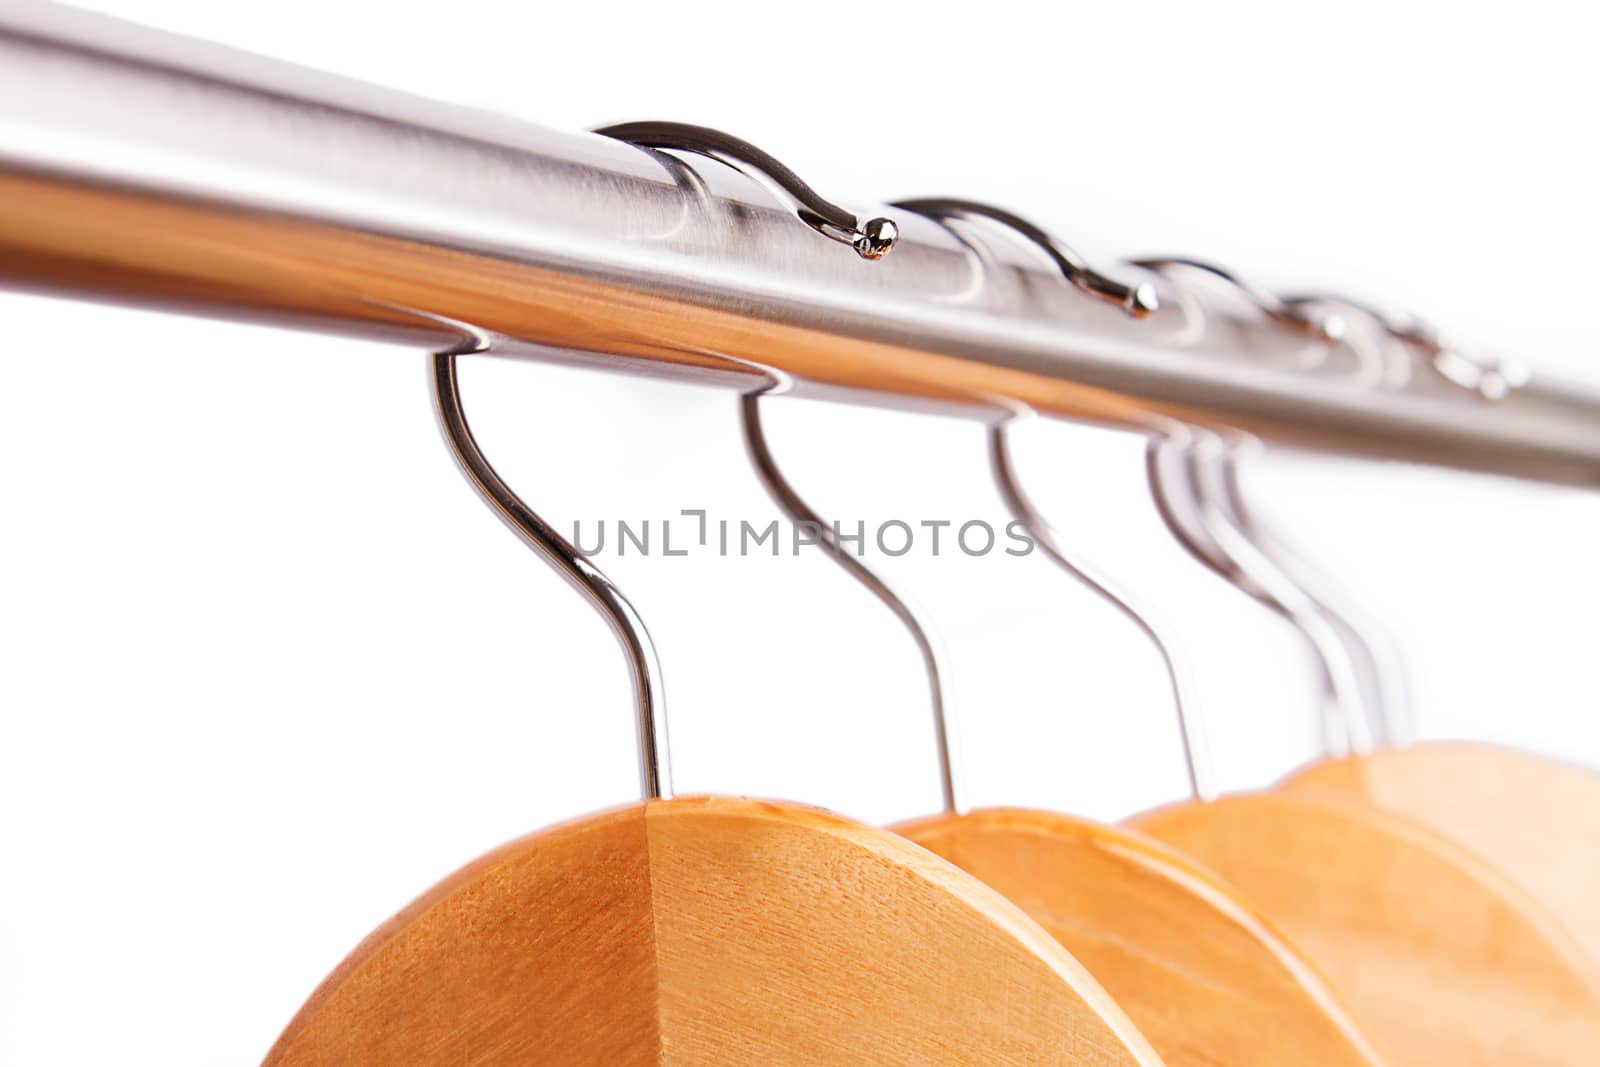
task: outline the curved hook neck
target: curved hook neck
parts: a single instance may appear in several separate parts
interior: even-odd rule
[[[1217,495],[1225,507],[1232,525],[1258,549],[1274,568],[1300,589],[1332,628],[1356,677],[1359,696],[1355,706],[1363,710],[1365,734],[1353,733],[1349,739],[1351,747],[1404,746],[1410,733],[1405,667],[1389,633],[1324,572],[1306,560],[1248,506],[1241,487],[1237,462],[1228,462],[1218,473]]]
[[[761,393],[741,396],[741,426],[749,458],[765,490],[781,510],[796,525],[804,528],[842,569],[877,598],[896,615],[918,647],[924,666],[932,706],[944,809],[951,814],[966,813],[957,713],[950,687],[950,675],[941,641],[928,618],[887,580],[841,544],[836,527],[812,508],[782,474],[766,437],[760,413]]]
[[[990,467],[1002,498],[1013,517],[1022,522],[1037,545],[1051,560],[1135,624],[1154,646],[1162,658],[1178,720],[1191,794],[1198,801],[1212,801],[1217,794],[1209,743],[1192,674],[1180,642],[1169,636],[1173,628],[1157,613],[1087,559],[1066,549],[1054,528],[1028,497],[1018,478],[1008,439],[1012,427],[1032,416],[1028,412],[989,425]]]
[[[1239,488],[1233,444],[1208,432],[1199,446],[1189,445],[1180,450],[1181,462],[1175,468],[1162,461],[1165,449],[1149,453],[1150,485],[1164,520],[1191,554],[1236,586],[1281,614],[1301,631],[1318,656],[1331,715],[1326,725],[1325,748],[1332,754],[1369,752],[1378,740],[1388,742],[1406,732],[1401,722],[1401,668],[1382,634],[1330,583],[1254,520]],[[1349,315],[1375,322],[1402,343],[1418,342],[1363,305],[1327,296],[1281,297],[1215,265],[1193,259],[1167,258],[1136,261],[1138,265],[1176,281],[1175,274],[1185,270],[1209,275],[1232,288],[1270,320],[1326,343],[1344,346],[1356,356],[1360,380],[1371,386],[1393,376],[1393,360],[1352,330]]]
[[[1152,443],[1146,455],[1150,487],[1164,522],[1179,541],[1193,556],[1228,582],[1276,612],[1297,629],[1316,655],[1328,704],[1323,746],[1330,754],[1343,755],[1347,748],[1361,754],[1372,750],[1372,740],[1364,710],[1365,698],[1356,661],[1322,605],[1310,595],[1252,538],[1227,501],[1233,458],[1227,446],[1213,435],[1204,435],[1198,443],[1193,438]]]
[[[613,629],[628,661],[635,699],[641,791],[645,800],[669,797],[672,793],[665,697],[660,667],[654,644],[640,616],[620,590],[584,555],[527,506],[498,475],[480,449],[472,433],[462,405],[455,352],[443,352],[432,356],[432,386],[442,432],[465,477],[502,520],[575,588],[586,597]]]

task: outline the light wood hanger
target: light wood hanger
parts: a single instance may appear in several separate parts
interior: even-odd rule
[[[1230,797],[1207,804],[1184,804],[1136,817],[1130,823],[1192,856],[1245,894],[1318,962],[1347,997],[1358,1019],[1396,1064],[1479,1063],[1577,1064],[1590,1062],[1600,1043],[1600,970],[1551,913],[1494,866],[1426,826],[1328,791],[1308,790]],[[1168,444],[1150,452],[1151,482],[1163,515],[1185,544],[1204,560],[1191,519],[1205,517],[1204,532],[1243,537],[1206,495],[1208,481],[1194,477],[1199,456]],[[1271,594],[1292,578],[1262,568],[1250,575]],[[1334,704],[1352,722],[1360,716],[1349,701]],[[1285,615],[1295,619],[1302,611],[1280,607]],[[1213,566],[1232,581],[1227,566]]]
[[[1319,600],[1336,611],[1341,635],[1369,674],[1374,746],[1354,746],[1348,755],[1322,759],[1294,773],[1275,788],[1288,792],[1323,792],[1374,806],[1422,824],[1482,858],[1541,904],[1582,943],[1592,960],[1600,961],[1600,775],[1575,765],[1498,746],[1464,743],[1410,744],[1405,689],[1380,629],[1346,604],[1329,605],[1327,580],[1319,581]]]
[[[1472,1064],[1576,1065],[1593,1063],[1600,1041],[1600,972],[1552,916],[1490,865],[1419,824],[1367,806],[1320,795],[1263,794],[1226,797],[1208,804],[1185,804],[1136,817],[1129,824],[1181,850],[1220,875],[1251,901],[1314,959],[1346,997],[1359,1022],[1381,1044],[1392,1063],[1405,1065]]]
[[[1000,808],[897,824],[894,829],[981,879],[1026,911],[1090,970],[1171,1065],[1290,1063],[1372,1065],[1387,1062],[1362,1030],[1336,987],[1294,943],[1234,888],[1166,844],[1136,830],[1046,812]]]
[[[269,1067],[491,1065],[758,1064],[1065,1064],[1089,1067],[1160,1067],[1161,1060],[1114,1001],[1070,954],[995,890],[896,835],[797,805],[728,798],[670,798],[659,675],[647,630],[605,577],[512,494],[477,449],[460,406],[454,354],[435,357],[434,382],[445,433],[470,479],[508,523],[598,605],[628,650],[638,699],[646,802],[525,838],[486,856],[441,883],[359,945],[307,1002],[267,1057]]]
[[[1334,704],[1360,702],[1362,708],[1346,708],[1334,724],[1347,735],[1338,740],[1350,754],[1321,760],[1292,775],[1277,787],[1284,790],[1333,790],[1344,798],[1369,803],[1427,826],[1484,859],[1546,907],[1600,962],[1600,775],[1577,766],[1497,746],[1456,743],[1409,744],[1410,719],[1403,667],[1385,631],[1327,577],[1308,563],[1246,505],[1230,458],[1198,473],[1207,478],[1224,521],[1305,592],[1330,625],[1346,664],[1328,677],[1349,677],[1354,692],[1337,695]],[[1347,301],[1323,297],[1318,300],[1349,315],[1373,318],[1376,313]],[[1395,329],[1383,321],[1378,325],[1389,334]]]
[[[1374,1067],[1381,1059],[1321,976],[1276,930],[1227,886],[1165,845],[1134,831],[1051,813],[1008,809],[966,812],[960,794],[954,720],[939,643],[923,615],[859,558],[845,551],[832,527],[806,503],[779,470],[764,432],[758,396],[741,401],[745,444],[762,483],[791,520],[807,529],[846,571],[869,588],[905,623],[924,657],[935,714],[946,809],[943,814],[895,826],[894,830],[965,869],[1022,907],[1088,968],[1122,1006],[1171,1067],[1212,1067],[1296,1062]],[[1015,483],[1006,442],[1007,424],[996,424],[989,435],[995,472],[1014,512],[1026,522],[1035,540],[1153,635],[1165,656],[1168,652],[1149,622],[1108,587],[1068,560]],[[1209,789],[1209,770],[1196,724],[1185,721],[1191,783],[1200,793]]]
[[[1385,630],[1326,577],[1302,558],[1244,505],[1234,472],[1224,468],[1220,489],[1242,531],[1316,597],[1364,672],[1375,750],[1320,761],[1290,776],[1277,788],[1288,791],[1327,790],[1415,820],[1482,857],[1549,909],[1581,941],[1592,958],[1600,961],[1600,775],[1572,764],[1496,746],[1462,743],[1410,744],[1410,718],[1403,666]],[[1413,316],[1387,313],[1341,297],[1320,295],[1293,301],[1295,305],[1317,304],[1372,329],[1381,379],[1402,382],[1419,372],[1495,401],[1511,386],[1504,365],[1480,362],[1448,345],[1432,327]]]
[[[860,1064],[1159,1065],[1160,1060],[1112,999],[1071,956],[1010,903],[960,870],[889,833],[800,806],[732,798],[682,798],[647,802],[523,839],[485,856],[437,886],[365,940],[313,994],[264,1061],[271,1067],[351,1065],[635,1065]]]
[[[1600,775],[1572,764],[1496,746],[1461,743],[1427,743],[1315,763],[1288,778],[1277,788],[1289,793],[1329,792],[1401,815],[1447,837],[1489,862],[1545,906],[1582,943],[1592,959],[1600,960]]]

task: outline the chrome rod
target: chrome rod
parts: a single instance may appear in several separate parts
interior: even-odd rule
[[[1068,286],[1048,259],[1019,239],[981,257],[936,222],[885,207],[857,212],[891,218],[900,230],[893,254],[871,263],[820,240],[760,183],[710,158],[682,156],[695,180],[654,153],[594,134],[554,132],[477,110],[446,105],[63,7],[12,0],[0,13],[0,285],[348,333],[439,348],[456,340],[439,322],[466,323],[490,339],[492,352],[759,388],[765,367],[795,382],[798,391],[994,416],[996,396],[1047,414],[1148,430],[1163,418],[1239,429],[1282,444],[1600,486],[1600,390],[1533,377],[1498,399],[1425,377],[1378,391],[1304,357],[1308,338],[1227,301],[1183,297],[1153,274],[1162,307],[1141,322]]]

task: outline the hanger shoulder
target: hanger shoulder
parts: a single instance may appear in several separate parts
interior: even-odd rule
[[[522,838],[485,855],[444,880],[365,939],[316,990],[264,1061],[272,1067],[345,1064],[550,1063],[639,1065],[657,1063],[656,975],[645,808],[635,805]],[[498,1058],[478,1058],[484,1048],[495,1048]]]
[[[1088,967],[1148,1037],[1170,1067],[1298,1062],[1371,1067],[1382,1061],[1327,983],[1298,952],[1227,886],[1165,845],[1132,831],[1047,812],[993,808],[965,815],[940,815],[897,827],[898,831],[993,886],[1026,911]]]
[[[893,834],[795,805],[726,798],[678,798],[613,812],[515,842],[453,875],[362,944],[309,1001],[267,1059],[268,1067],[558,1063],[566,1065],[804,1063],[808,1065],[966,1063],[1160,1067],[1160,1060],[1115,1002],[1068,953],[996,891]]]
[[[1570,929],[1594,959],[1600,960],[1600,774],[1575,765],[1502,747],[1460,743],[1429,743],[1402,749],[1385,749],[1364,757],[1319,762],[1296,774],[1279,787],[1292,792],[1329,790],[1418,821],[1476,853],[1533,895]]]
[[[1600,981],[1577,944],[1532,900],[1475,857],[1427,828],[1370,807],[1318,796],[1272,793],[1228,797],[1209,804],[1183,804],[1140,816],[1132,824],[1190,855],[1219,874],[1264,912],[1320,966],[1347,998],[1358,1020],[1399,1064],[1500,1062],[1512,1048],[1519,1063],[1546,1065],[1585,1063],[1600,1046]]]
[[[1067,1062],[1150,1063],[1157,1057],[1105,991],[1040,928],[992,889],[889,832],[795,805],[711,798],[651,805],[651,845],[655,884],[663,1025],[683,1038],[678,1062],[925,1063],[932,1061],[1002,1063]],[[720,903],[707,908],[708,893]]]

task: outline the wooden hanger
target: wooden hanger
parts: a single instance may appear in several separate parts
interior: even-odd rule
[[[1500,747],[1456,743],[1408,746],[1403,672],[1381,628],[1253,516],[1244,502],[1230,458],[1188,471],[1192,490],[1221,505],[1205,528],[1226,536],[1229,530],[1243,538],[1242,551],[1259,553],[1255,560],[1234,557],[1232,579],[1272,584],[1262,565],[1271,565],[1310,599],[1285,613],[1303,623],[1327,626],[1312,639],[1323,654],[1334,707],[1343,709],[1335,742],[1353,753],[1320,761],[1291,776],[1279,789],[1331,791],[1415,820],[1475,853],[1538,900],[1600,961],[1600,775],[1576,766]],[[1168,510],[1188,505],[1169,500]],[[1321,619],[1303,617],[1300,612],[1320,614]]]
[[[1279,791],[1324,793],[1371,805],[1423,825],[1475,854],[1537,901],[1583,945],[1592,961],[1600,961],[1600,774],[1569,764],[1502,747],[1461,743],[1406,744],[1405,697],[1398,664],[1386,652],[1382,631],[1348,605],[1330,606],[1326,581],[1318,597],[1340,626],[1340,636],[1366,669],[1372,712],[1369,744],[1351,738],[1352,754],[1319,760],[1278,784]]]
[[[1580,940],[1592,958],[1600,961],[1600,775],[1578,766],[1501,747],[1460,743],[1429,743],[1400,748],[1383,748],[1368,754],[1318,762],[1294,774],[1277,788],[1290,793],[1328,792],[1377,807],[1429,827],[1491,863],[1541,903]]]
[[[267,1056],[268,1067],[560,1064],[565,1067],[659,1064],[1049,1064],[1158,1067],[1161,1061],[1116,1004],[1072,957],[996,891],[892,834],[796,805],[727,798],[683,798],[648,802],[534,835],[492,852],[440,884],[366,939],[315,992]]]
[[[818,544],[898,615],[922,651],[934,704],[946,813],[893,827],[896,831],[970,872],[1017,904],[1078,958],[1127,1012],[1170,1067],[1207,1067],[1297,1062],[1375,1066],[1379,1056],[1314,967],[1231,889],[1163,844],[1133,831],[1043,812],[1002,809],[968,813],[961,802],[954,719],[938,642],[919,612],[860,559],[844,552],[831,525],[810,508],[779,470],[762,428],[759,398],[747,395],[740,407],[746,447],[765,488],[795,524],[817,531]],[[1044,549],[1133,618],[1167,652],[1149,621],[1100,580],[1066,557],[1015,481],[1006,441],[1007,424],[990,429],[992,465],[1009,504]],[[1208,789],[1202,739],[1185,730],[1193,786],[1201,793]]]
[[[1479,1063],[1579,1064],[1589,1062],[1600,1041],[1600,971],[1554,917],[1499,870],[1426,826],[1325,791],[1307,791],[1230,797],[1210,803],[1181,805],[1131,819],[1131,824],[1196,858],[1242,892],[1328,972],[1364,1026],[1396,1064]],[[1237,517],[1218,506],[1227,496],[1226,449],[1204,454],[1169,444],[1150,453],[1151,482],[1162,514],[1186,546],[1220,573],[1298,623],[1323,657],[1349,732],[1360,719],[1360,701],[1342,642],[1312,599],[1239,527]]]
[[[1491,866],[1424,826],[1368,806],[1308,793],[1232,796],[1206,804],[1185,804],[1140,816],[1130,824],[1195,858],[1240,891],[1316,961],[1346,997],[1360,1024],[1378,1041],[1393,1064],[1476,1064],[1575,1065],[1592,1063],[1600,1042],[1600,972],[1552,916]]]
[[[550,1063],[568,1065],[960,1063],[1159,1067],[1161,1060],[1114,1001],[1064,949],[998,893],[947,863],[889,833],[796,805],[727,798],[660,799],[670,790],[658,669],[649,637],[630,605],[600,572],[514,496],[478,451],[461,409],[453,354],[435,357],[435,389],[446,434],[470,479],[508,523],[599,606],[629,652],[638,703],[645,803],[525,838],[478,860],[436,887],[363,942],[311,997],[266,1058],[271,1067]]]
[[[1084,964],[1130,1016],[1169,1065],[1291,1063],[1373,1065],[1385,1062],[1329,980],[1279,929],[1235,889],[1176,850],[1141,832],[1040,811],[993,809],[955,815],[947,814],[898,825],[893,829],[978,877],[1023,909]]]

